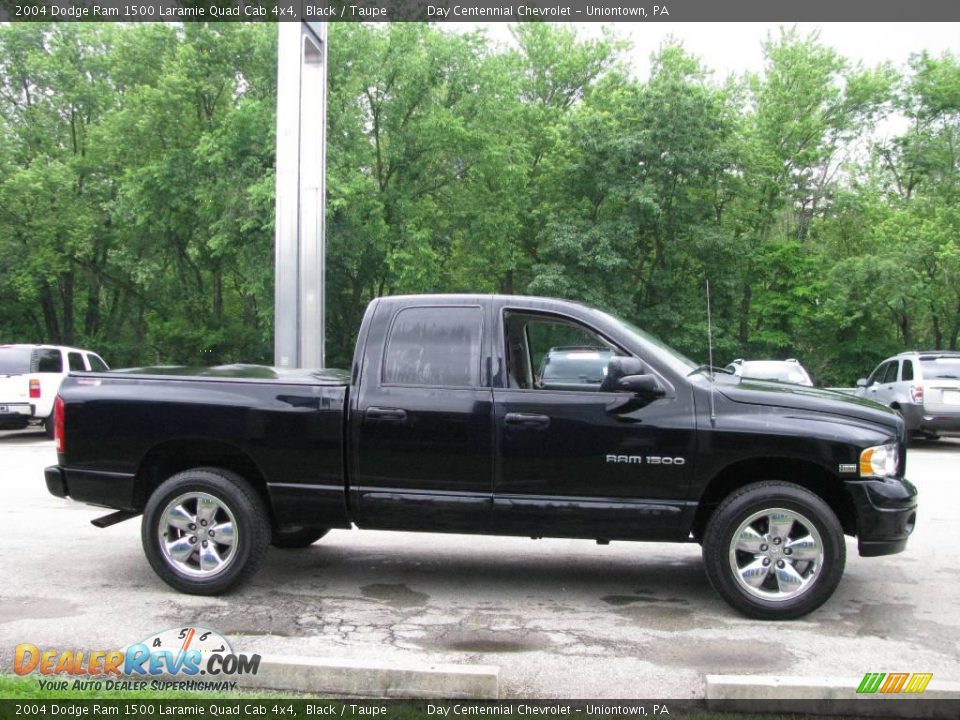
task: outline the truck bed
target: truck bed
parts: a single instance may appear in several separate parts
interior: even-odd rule
[[[79,501],[140,512],[153,489],[172,472],[202,464],[223,467],[263,481],[278,526],[294,525],[306,515],[331,527],[348,526],[345,495],[344,438],[348,372],[336,370],[290,370],[251,365],[235,365],[212,368],[156,367],[68,376],[60,390],[65,404],[65,452],[59,453],[63,488],[50,488]]]

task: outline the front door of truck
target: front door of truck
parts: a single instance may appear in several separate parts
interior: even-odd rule
[[[381,303],[371,323],[358,394],[352,410],[352,462],[351,499],[359,526],[412,530],[483,531],[489,526],[491,502],[493,445],[491,433],[492,393],[481,366],[485,310],[481,307],[449,300],[451,304],[404,305],[388,302]]]
[[[634,399],[630,393],[615,391],[606,379],[611,358],[629,356],[627,352],[589,327],[570,318],[507,308],[499,319],[506,373],[494,391],[494,421],[499,455],[494,484],[494,523],[497,531],[535,535],[610,538],[666,537],[678,531],[694,462],[694,420],[690,403],[680,401],[674,388],[661,377],[664,395],[625,409],[624,404]],[[645,364],[644,373],[655,374],[655,369]]]

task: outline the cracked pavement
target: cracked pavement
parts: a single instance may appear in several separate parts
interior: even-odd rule
[[[222,631],[237,651],[383,662],[499,664],[503,697],[632,698],[702,698],[706,673],[858,678],[870,671],[933,672],[936,680],[960,681],[960,617],[949,609],[960,607],[960,585],[955,550],[960,534],[954,517],[959,499],[960,439],[947,439],[910,449],[907,474],[921,490],[918,526],[905,554],[881,558],[860,558],[849,538],[847,569],[837,593],[817,612],[799,621],[770,623],[745,619],[726,606],[707,584],[697,545],[613,543],[605,547],[586,541],[337,530],[306,550],[271,550],[254,581],[228,596],[213,598],[182,595],[168,588],[151,571],[140,547],[138,518],[100,531],[88,522],[106,511],[49,496],[43,483],[42,468],[57,461],[52,445],[39,431],[0,432],[0,506],[4,531],[0,560],[6,581],[0,589],[0,672],[11,673],[14,645],[25,642],[58,649],[118,649],[172,626],[198,625]]]

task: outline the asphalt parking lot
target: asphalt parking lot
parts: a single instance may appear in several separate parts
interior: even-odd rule
[[[0,673],[11,673],[14,645],[25,642],[60,649],[108,649],[127,646],[159,630],[190,623],[216,629],[230,636],[237,651],[344,659],[491,664],[501,666],[501,694],[506,697],[663,698],[703,697],[706,673],[858,678],[867,672],[932,672],[937,680],[960,682],[960,579],[957,550],[960,541],[960,439],[947,439],[910,449],[907,474],[921,489],[918,527],[905,554],[882,558],[861,559],[849,538],[847,571],[838,591],[824,607],[801,621],[775,623],[747,620],[733,613],[708,586],[697,545],[615,543],[602,547],[586,541],[544,540],[337,530],[307,550],[271,550],[264,567],[251,584],[224,598],[191,597],[170,590],[151,572],[140,547],[138,519],[98,531],[88,521],[107,512],[47,495],[41,469],[56,461],[53,445],[39,431],[0,432],[0,509],[4,537],[0,545]]]

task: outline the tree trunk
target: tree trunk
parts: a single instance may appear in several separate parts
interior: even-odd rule
[[[62,326],[61,331],[63,343],[68,345],[72,345],[76,344],[75,335],[74,295],[75,277],[73,271],[60,274],[59,285],[63,311],[62,316]]]
[[[934,349],[941,350],[943,345],[943,334],[940,325],[939,317],[931,307],[932,323],[932,327],[934,335]]]
[[[501,293],[509,295],[514,294],[514,274],[513,270],[508,270],[505,275],[501,278],[500,283]]]
[[[46,337],[39,340],[55,344],[62,344],[60,327],[55,305],[53,299],[53,294],[48,283],[45,280],[40,282],[40,300],[43,313],[46,332]]]
[[[218,321],[222,320],[223,312],[223,280],[221,271],[218,269],[213,272],[213,313],[216,320]]]
[[[749,340],[749,322],[752,298],[752,286],[747,282],[744,286],[740,306],[740,315],[738,333],[738,338],[743,350]]]
[[[87,288],[87,300],[83,324],[85,337],[89,339],[94,337],[99,329],[100,319],[100,293],[101,285],[100,280],[96,272],[92,271],[88,271],[87,276],[88,287]]]

